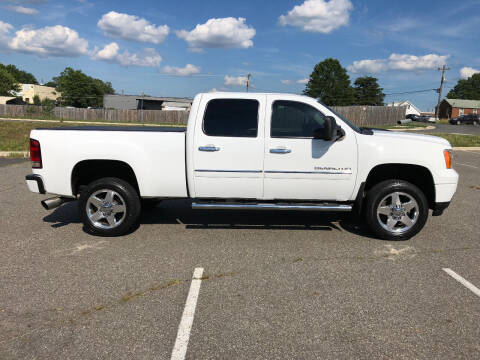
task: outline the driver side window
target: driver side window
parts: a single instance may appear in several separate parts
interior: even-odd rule
[[[275,101],[272,106],[271,135],[272,138],[281,138],[285,137],[292,138],[313,138],[314,131],[320,129],[324,129],[325,125],[325,116],[319,111],[313,107],[307,104],[294,101],[288,101],[282,100],[280,101]]]

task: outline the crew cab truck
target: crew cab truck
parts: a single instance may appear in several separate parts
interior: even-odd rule
[[[440,215],[449,204],[456,190],[459,175],[452,167],[452,148],[448,141],[438,137],[359,128],[315,99],[300,95],[249,93],[206,93],[197,95],[194,99],[186,128],[148,127],[75,127],[36,129],[31,132],[31,147],[32,173],[25,178],[32,192],[57,194],[41,203],[47,209],[52,209],[67,201],[78,200],[79,213],[87,231],[101,236],[117,236],[127,233],[138,221],[143,201],[151,199],[191,198],[194,209],[290,210],[328,212],[339,211],[355,211],[362,214],[373,232],[382,239],[408,239],[423,228],[431,208],[434,215]]]

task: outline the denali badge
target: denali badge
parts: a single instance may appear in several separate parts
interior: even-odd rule
[[[315,166],[314,169],[316,171],[325,172],[323,173],[340,174],[352,174],[352,169],[349,167],[323,167]]]

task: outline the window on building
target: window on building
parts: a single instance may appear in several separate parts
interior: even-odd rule
[[[271,137],[290,137],[313,138],[314,130],[323,129],[325,125],[325,116],[319,111],[313,107],[307,104],[293,101],[275,101],[272,108],[271,131]]]
[[[237,99],[216,99],[209,102],[206,109],[203,122],[203,130],[205,134],[209,136],[232,137],[257,137],[258,129],[258,112],[259,104],[257,100]]]
[[[473,109],[473,114],[477,114],[478,112],[477,113],[478,109]]]
[[[464,110],[465,109],[461,108],[459,110],[459,115],[464,115]]]

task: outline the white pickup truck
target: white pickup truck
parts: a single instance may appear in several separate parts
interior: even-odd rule
[[[300,95],[249,93],[203,93],[194,98],[187,128],[149,127],[72,127],[32,130],[30,144],[33,173],[25,179],[30,190],[41,194],[50,193],[58,195],[41,202],[46,209],[52,209],[67,201],[78,199],[80,215],[87,231],[98,235],[113,236],[125,234],[137,223],[144,199],[192,198],[192,208],[199,209],[299,210],[324,212],[353,211],[363,215],[370,228],[378,237],[386,239],[408,239],[423,228],[431,208],[434,215],[440,215],[449,204],[456,190],[459,175],[452,167],[452,148],[448,141],[438,137],[359,128],[315,99]]]

